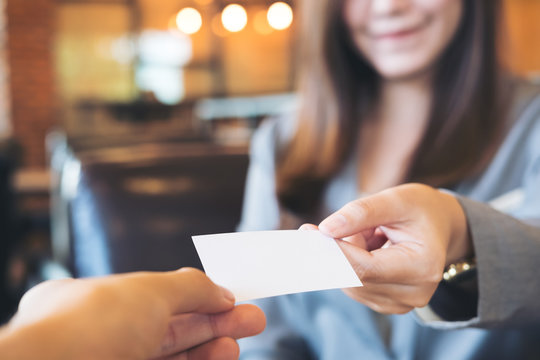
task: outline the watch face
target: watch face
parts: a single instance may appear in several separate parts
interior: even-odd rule
[[[476,274],[476,261],[474,258],[469,260],[449,265],[445,270],[443,274],[443,281],[453,281],[462,280],[466,278],[470,278],[472,276]]]

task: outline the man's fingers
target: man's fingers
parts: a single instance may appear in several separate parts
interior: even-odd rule
[[[238,345],[235,340],[226,337],[222,337],[189,350],[188,353],[187,360],[205,360],[209,359],[216,360],[235,360],[239,358],[240,349]]]
[[[256,335],[260,333],[264,330],[266,323],[266,319],[263,311],[254,305],[248,304],[241,304],[231,311],[219,314],[211,315],[214,319],[214,329],[217,336],[224,336],[236,339]]]
[[[253,305],[238,305],[233,310],[217,314],[199,314],[195,313],[178,315],[172,318],[169,324],[169,328],[160,348],[156,355],[161,356],[177,353],[219,337],[228,337],[236,339],[255,335],[261,332],[265,326],[265,319],[264,314],[260,309]]]
[[[239,356],[239,347],[234,339],[224,337],[222,338],[218,338],[184,352],[176,354],[160,357],[153,360],[205,360],[209,359],[216,360],[236,360]]]
[[[183,268],[176,271],[157,273],[138,273],[117,276],[124,281],[131,279],[135,285],[141,287],[141,291],[151,292],[161,299],[165,301],[169,307],[172,314],[177,314],[189,312],[216,313],[231,309],[234,305],[234,297],[229,291],[222,288],[213,283],[203,272],[193,268]]]
[[[235,299],[233,294],[228,290],[215,284],[202,272],[196,269],[190,268],[184,268],[164,275],[170,275],[172,284],[175,285],[171,292],[170,304],[173,305],[174,313],[198,311],[199,312],[221,312],[229,309],[234,305]]]
[[[46,301],[43,299],[51,299],[55,300],[56,296],[59,292],[58,290],[62,287],[70,284],[76,280],[69,278],[65,279],[51,280],[43,282],[33,287],[25,293],[19,303],[19,310],[24,311],[30,305],[26,305],[30,302],[37,299],[41,302]]]

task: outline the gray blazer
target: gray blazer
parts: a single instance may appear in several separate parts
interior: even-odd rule
[[[453,189],[465,211],[477,259],[477,273],[467,281],[452,289],[441,285],[433,297],[429,308],[403,315],[380,315],[347,297],[340,290],[306,293],[265,299],[255,302],[267,313],[268,327],[261,335],[241,341],[241,359],[326,359],[330,360],[353,359],[540,359],[540,280],[536,279],[537,267],[540,262],[540,92],[538,88],[523,85],[513,115],[515,121],[490,165],[480,176],[466,180]],[[277,139],[287,137],[293,125],[282,119],[264,123],[253,137],[242,219],[239,231],[278,229],[284,222],[275,196],[274,171],[274,156]],[[327,215],[359,196],[356,189],[356,163],[353,159],[331,182],[325,191],[321,215]]]

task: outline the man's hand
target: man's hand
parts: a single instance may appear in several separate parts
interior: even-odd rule
[[[172,356],[176,359],[236,359],[239,351],[235,339],[256,334],[262,331],[265,325],[264,314],[257,307],[250,305],[234,306],[234,297],[230,292],[214,284],[200,271],[193,269],[182,269],[174,272],[158,273],[136,273],[89,279],[50,281],[37,286],[29,291],[22,299],[18,312],[4,332],[0,346],[4,358],[77,359],[143,359]]]

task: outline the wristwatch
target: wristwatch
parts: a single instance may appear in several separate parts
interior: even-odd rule
[[[470,258],[447,266],[443,274],[443,280],[449,282],[461,280],[467,278],[476,273],[476,258]]]

